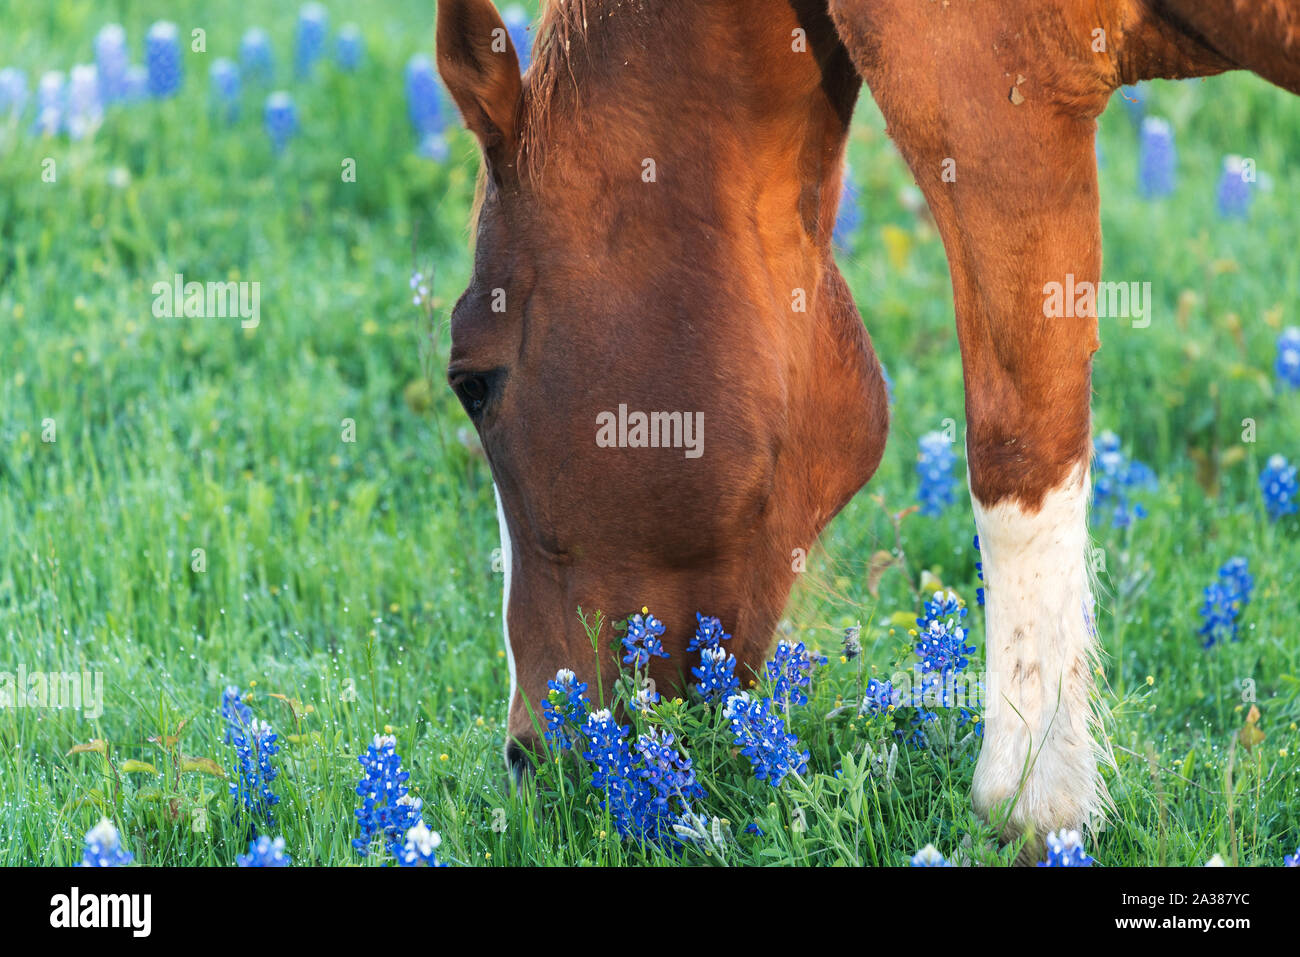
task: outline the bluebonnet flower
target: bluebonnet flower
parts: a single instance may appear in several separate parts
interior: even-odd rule
[[[1244,557],[1238,556],[1232,558],[1222,566],[1219,572],[1219,576],[1229,596],[1243,608],[1250,602],[1253,591],[1254,581],[1249,572],[1248,560]]]
[[[502,11],[502,18],[518,57],[521,71],[528,68],[531,57],[531,40],[529,32],[529,17],[526,11],[518,4],[513,4]]]
[[[547,722],[546,739],[557,743],[562,750],[571,749],[576,735],[580,733],[591,705],[585,695],[588,685],[577,681],[574,671],[562,668],[548,684],[549,693],[541,703],[542,713]]]
[[[1177,155],[1172,127],[1166,120],[1155,117],[1147,117],[1142,122],[1140,130],[1138,183],[1141,195],[1147,198],[1159,198],[1170,194],[1175,190],[1176,179]]]
[[[46,71],[38,82],[35,129],[41,136],[56,136],[65,127],[66,83],[64,74],[59,71]]]
[[[917,619],[917,626],[923,629],[928,627],[931,622],[952,619],[959,621],[966,616],[967,610],[957,595],[950,590],[936,590],[930,599],[925,600],[923,607],[923,616]]]
[[[661,639],[666,630],[664,624],[643,608],[642,613],[630,616],[627,621],[627,630],[622,640],[623,646],[626,653],[623,659],[624,664],[631,664],[635,670],[645,667],[653,656],[665,658],[671,657],[663,648]]]
[[[629,708],[634,711],[649,713],[653,711],[654,706],[660,702],[661,698],[658,692],[654,690],[653,683],[647,681],[628,702]]]
[[[125,73],[123,103],[136,103],[145,99],[148,94],[148,72],[145,66],[138,64],[132,64]]]
[[[213,61],[209,71],[213,102],[218,115],[227,121],[233,121],[239,114],[240,76],[238,67],[231,59],[219,57]]]
[[[674,805],[687,810],[692,802],[706,798],[708,793],[697,782],[691,759],[676,748],[674,734],[658,728],[652,728],[637,738],[635,750],[639,766],[635,770],[641,782],[646,786],[642,796],[648,806],[646,812],[648,828],[658,837],[677,815]]]
[[[297,23],[295,45],[295,70],[299,77],[308,76],[324,51],[325,42],[328,32],[328,12],[320,3],[312,2],[303,5],[300,9]]]
[[[756,778],[777,788],[788,774],[802,774],[806,772],[809,752],[799,750],[798,738],[787,730],[784,718],[774,707],[770,698],[754,699],[743,691],[728,698],[724,713],[729,721],[734,740],[751,764]]]
[[[781,638],[771,660],[765,663],[765,675],[774,682],[772,699],[779,710],[785,711],[788,703],[792,705],[805,705],[808,701],[807,695],[802,689],[810,685],[814,659],[802,641],[794,644]],[[824,664],[826,659],[818,657],[815,663]]]
[[[1219,216],[1225,219],[1243,219],[1248,216],[1253,196],[1253,182],[1247,179],[1246,168],[1241,156],[1231,155],[1225,158],[1216,193],[1216,203]]]
[[[843,177],[842,191],[832,235],[833,244],[838,248],[847,250],[851,248],[853,236],[859,227],[861,220],[861,212],[858,201],[857,192],[852,183],[851,171],[846,165]]]
[[[1296,853],[1292,855],[1284,855],[1284,867],[1300,867],[1300,848],[1298,848]]]
[[[588,748],[582,756],[594,765],[591,782],[594,787],[604,792],[602,807],[607,810],[620,835],[654,843],[676,843],[672,826],[680,813],[687,809],[691,800],[705,796],[695,780],[690,760],[676,751],[671,734],[653,731],[639,737],[633,750],[627,742],[629,727],[618,724],[607,708],[589,714],[585,732]]]
[[[274,149],[278,152],[283,150],[298,128],[297,110],[289,93],[281,90],[269,95],[266,101],[264,115],[265,126]]]
[[[942,432],[931,432],[921,436],[916,470],[920,478],[918,497],[921,515],[938,516],[955,501],[955,482],[952,472],[956,459],[948,439]]]
[[[861,654],[861,625],[859,623],[844,629],[842,640],[842,653],[845,661],[852,661]]]
[[[717,649],[721,647],[721,642],[730,640],[732,636],[724,631],[720,620],[715,617],[707,617],[697,612],[697,628],[686,649],[688,653],[705,649]]]
[[[445,162],[449,154],[449,147],[446,137],[440,133],[429,133],[421,137],[416,152],[420,157],[440,163]]]
[[[945,676],[965,669],[969,660],[967,655],[975,650],[973,645],[965,645],[967,630],[958,624],[955,618],[930,619],[923,630],[919,632],[914,648],[919,659],[922,673]]]
[[[911,858],[911,867],[949,867],[953,866],[932,844],[928,844]]]
[[[1259,476],[1259,484],[1267,512],[1271,520],[1276,521],[1284,516],[1297,512],[1297,506],[1294,500],[1297,490],[1297,468],[1293,466],[1279,453],[1269,457],[1266,467]]]
[[[444,130],[446,123],[443,111],[438,78],[431,59],[425,54],[415,54],[408,60],[405,72],[405,81],[409,116],[418,137],[422,138],[429,134],[440,133]]]
[[[243,700],[242,694],[237,686],[231,685],[225,688],[222,695],[221,712],[226,724],[224,740],[226,744],[233,744],[237,735],[243,735],[253,722],[253,716],[250,708]]]
[[[274,69],[274,60],[269,38],[265,31],[257,27],[252,27],[245,32],[240,43],[239,59],[244,75],[251,81],[269,83],[272,78]]]
[[[695,686],[706,701],[726,698],[731,692],[740,689],[740,679],[735,675],[736,659],[731,653],[722,648],[706,648],[701,650],[701,665],[690,669],[697,680]]]
[[[82,862],[77,866],[86,867],[121,867],[131,863],[133,855],[122,847],[119,832],[108,818],[102,818],[85,836],[85,847]]]
[[[348,72],[354,72],[360,64],[364,53],[364,40],[358,25],[349,23],[341,27],[336,39],[335,50],[336,60],[340,68]]]
[[[422,819],[407,830],[404,843],[396,853],[398,865],[402,867],[446,867],[446,864],[438,861],[435,852],[442,842],[439,834],[428,829]]]
[[[67,130],[71,139],[80,140],[93,133],[101,124],[103,117],[103,106],[100,96],[97,68],[93,65],[82,64],[73,67],[70,73],[67,95]]]
[[[868,680],[858,712],[858,716],[869,717],[876,715],[891,713],[899,704],[901,696],[900,692],[894,688],[891,681],[881,681],[875,678]]]
[[[401,758],[396,751],[396,739],[391,735],[376,734],[366,753],[357,757],[365,772],[355,790],[362,799],[362,806],[354,811],[360,828],[360,836],[352,841],[353,848],[363,857],[368,855],[373,840],[378,837],[396,854],[398,840],[421,819],[421,800],[410,797],[406,783],[410,774],[401,767]]]
[[[158,99],[170,98],[179,91],[183,78],[182,58],[178,27],[170,21],[157,21],[150,28],[146,36],[145,63],[147,70],[149,94]]]
[[[0,121],[19,118],[26,108],[28,96],[27,81],[25,73],[17,68],[8,67],[0,70]]]
[[[1300,327],[1288,327],[1280,335],[1277,341],[1277,356],[1275,362],[1275,371],[1280,380],[1292,389],[1300,389]]]
[[[232,741],[239,765],[238,779],[229,784],[230,794],[238,798],[244,809],[251,817],[261,819],[269,826],[273,823],[273,808],[280,800],[270,787],[278,774],[278,769],[274,767],[273,758],[279,752],[278,737],[269,724],[255,718],[246,726],[233,730]]]
[[[1063,831],[1049,833],[1046,839],[1048,847],[1047,859],[1036,866],[1042,867],[1084,867],[1093,865],[1094,860],[1086,854],[1083,848],[1081,836],[1079,831]]]
[[[285,867],[292,865],[292,860],[285,850],[285,842],[282,836],[272,839],[266,835],[262,835],[250,842],[248,854],[237,856],[236,862],[238,867]]]
[[[97,33],[94,43],[95,57],[102,99],[105,104],[111,104],[123,100],[126,90],[126,76],[130,63],[130,59],[125,29],[119,24],[114,23],[103,26]]]
[[[1136,519],[1144,517],[1148,512],[1142,504],[1131,500],[1131,493],[1156,488],[1155,473],[1144,463],[1130,459],[1121,451],[1119,437],[1107,430],[1095,439],[1095,474],[1093,506],[1098,512],[1110,514],[1112,528],[1126,528]]]
[[[977,603],[981,607],[985,606],[985,587],[981,586],[977,588]],[[982,561],[977,561],[975,566],[979,582],[985,582]],[[979,537],[977,533],[973,540],[974,547],[977,553],[981,552]]]

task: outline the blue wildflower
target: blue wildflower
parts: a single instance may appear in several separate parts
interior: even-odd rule
[[[273,824],[273,807],[281,799],[271,790],[271,784],[279,774],[273,763],[274,756],[279,752],[278,737],[269,724],[254,718],[247,726],[233,731],[232,740],[239,766],[239,778],[228,785],[230,794],[238,798],[244,809],[251,817],[262,820],[269,826]]]
[[[224,57],[217,57],[213,62],[209,72],[214,109],[218,116],[229,122],[237,118],[239,111],[239,100],[241,84],[239,70],[234,61]]]
[[[724,631],[720,620],[715,617],[707,617],[697,612],[697,628],[686,650],[690,652],[706,649],[717,649],[721,647],[721,642],[730,640],[732,636]]]
[[[1292,855],[1284,855],[1284,867],[1300,867],[1300,848],[1298,848],[1296,853]]]
[[[266,130],[272,142],[273,148],[278,152],[283,150],[298,128],[297,110],[289,93],[281,90],[269,95],[265,103],[264,118]]]
[[[226,723],[224,742],[229,745],[234,743],[237,735],[242,737],[251,726],[253,721],[253,716],[250,707],[244,702],[240,690],[237,686],[231,685],[225,688],[222,695],[221,713]]]
[[[894,688],[891,681],[881,681],[875,678],[868,680],[858,712],[859,716],[868,717],[880,714],[889,714],[898,707],[902,694]]]
[[[1292,389],[1300,389],[1300,327],[1288,327],[1280,335],[1277,341],[1277,355],[1274,368],[1279,379]]]
[[[55,136],[65,128],[66,90],[66,79],[61,71],[46,71],[40,78],[37,89],[36,117],[34,127],[37,133],[44,136]]]
[[[103,116],[103,105],[100,97],[99,82],[97,68],[93,65],[82,64],[75,66],[71,69],[67,93],[67,130],[71,139],[80,140],[91,134],[100,126]]]
[[[985,587],[981,586],[977,588],[977,603],[981,607],[985,606]],[[977,561],[975,567],[979,582],[985,582],[982,561]],[[973,544],[977,553],[981,552],[979,536],[974,535]]]
[[[269,38],[265,31],[257,27],[251,27],[244,33],[240,43],[239,58],[244,75],[251,81],[269,83],[273,77],[274,67],[274,58]]]
[[[109,819],[103,818],[85,836],[85,847],[82,861],[77,865],[83,867],[121,867],[130,864],[134,856],[122,847],[119,832]]]
[[[360,836],[352,841],[353,848],[363,857],[367,856],[377,835],[389,849],[396,853],[399,839],[421,819],[422,800],[409,796],[407,783],[410,774],[401,767],[401,758],[396,751],[396,739],[391,735],[376,734],[366,753],[357,757],[365,772],[354,791],[362,798],[362,806],[354,810],[360,829]]]
[[[408,60],[405,72],[405,81],[409,116],[418,138],[422,139],[431,134],[441,134],[447,124],[443,112],[438,78],[431,59],[425,54],[415,54]]]
[[[428,829],[423,820],[419,820],[407,830],[404,843],[396,853],[398,865],[402,867],[446,867],[445,863],[438,861],[435,852],[442,842],[439,834]]]
[[[358,25],[349,23],[341,27],[335,42],[335,57],[340,68],[348,72],[354,72],[359,66],[364,54],[364,40]]]
[[[529,30],[529,17],[526,11],[518,4],[513,4],[502,11],[502,18],[518,57],[521,71],[528,68],[531,57],[531,40]]]
[[[739,678],[735,675],[736,659],[731,653],[721,648],[705,648],[701,650],[701,666],[690,669],[697,680],[694,685],[707,702],[725,698],[740,687]]]
[[[1170,194],[1175,190],[1176,179],[1177,155],[1172,127],[1166,120],[1155,117],[1147,117],[1141,123],[1139,144],[1139,168],[1138,179],[1140,194],[1147,198],[1159,198]]]
[[[285,842],[282,836],[272,839],[264,834],[250,842],[248,854],[237,856],[236,862],[238,867],[285,867],[292,865],[292,860],[285,850]]]
[[[157,21],[150,28],[146,36],[145,62],[148,80],[148,91],[151,96],[158,99],[170,98],[179,91],[183,78],[183,68],[179,34],[176,24],[168,21]]]
[[[1225,219],[1243,219],[1248,216],[1253,196],[1253,180],[1247,178],[1248,167],[1240,156],[1231,155],[1225,158],[1216,193],[1216,203],[1218,214]]]
[[[911,867],[949,867],[953,866],[932,844],[928,844],[911,858]]]
[[[318,2],[305,3],[300,9],[297,24],[295,44],[295,71],[300,78],[310,74],[316,62],[323,53],[328,30],[329,19],[327,10]]]
[[[756,778],[777,788],[787,775],[807,773],[808,751],[800,751],[797,737],[788,731],[783,716],[774,708],[771,698],[753,699],[744,691],[727,698],[724,714],[729,721],[734,740],[751,764]]]
[[[975,650],[974,646],[965,644],[967,630],[958,624],[955,618],[929,619],[918,635],[913,649],[919,659],[922,673],[946,676],[965,669],[969,661],[967,655]]]
[[[8,67],[0,70],[0,121],[7,119],[17,119],[25,111],[28,95],[26,73],[16,68]]]
[[[578,681],[574,672],[566,668],[556,672],[555,678],[548,682],[548,694],[541,704],[543,716],[547,722],[546,739],[555,742],[563,750],[571,749],[576,737],[580,733],[591,705],[585,695],[588,685]]]
[[[841,196],[832,234],[832,240],[835,247],[845,250],[851,250],[853,237],[861,222],[861,213],[856,190],[852,183],[851,170],[846,166],[844,171]]]
[[[967,610],[958,595],[950,590],[936,590],[930,599],[925,600],[923,606],[924,612],[922,617],[916,620],[917,626],[923,629],[928,627],[931,622],[952,619],[959,620],[967,615]]]
[[[647,830],[652,830],[657,838],[678,814],[674,807],[687,809],[693,801],[706,799],[707,793],[697,782],[691,759],[676,748],[674,734],[656,727],[637,737],[635,748],[638,766],[635,771],[645,788],[642,798],[646,801]]]
[[[1154,471],[1142,462],[1131,460],[1121,451],[1119,437],[1107,430],[1095,439],[1095,473],[1093,506],[1099,513],[1109,513],[1112,527],[1125,529],[1135,520],[1146,516],[1147,512],[1143,504],[1132,501],[1131,496],[1135,492],[1154,489],[1157,483]]]
[[[1259,484],[1267,512],[1271,520],[1276,521],[1286,515],[1297,512],[1297,504],[1293,501],[1297,492],[1297,468],[1293,466],[1279,453],[1269,457],[1266,467],[1259,476]]]
[[[1086,854],[1083,848],[1080,832],[1062,830],[1058,832],[1052,832],[1047,835],[1048,852],[1046,860],[1037,864],[1041,867],[1084,867],[1093,865],[1094,860]]]
[[[123,99],[124,103],[136,103],[145,99],[148,94],[148,72],[145,66],[138,64],[132,64],[127,70],[125,75]]]
[[[825,664],[825,659],[819,656],[815,660],[802,641],[794,644],[781,638],[771,661],[765,663],[765,675],[774,682],[772,699],[779,710],[784,711],[788,705],[805,705],[808,701],[807,694],[802,690],[811,684],[811,674],[814,663]]]
[[[916,469],[920,479],[918,498],[921,514],[929,516],[938,516],[955,501],[955,480],[952,473],[956,458],[952,450],[952,444],[942,432],[931,432],[921,436]]]
[[[627,630],[622,640],[623,646],[626,653],[622,662],[632,665],[635,670],[647,666],[651,657],[670,658],[669,654],[664,650],[661,639],[665,631],[665,625],[643,608],[642,613],[630,616],[627,621]]]
[[[123,100],[126,90],[126,76],[130,63],[130,58],[125,29],[119,24],[114,23],[103,26],[97,33],[94,42],[95,57],[102,99],[105,104],[111,104]]]

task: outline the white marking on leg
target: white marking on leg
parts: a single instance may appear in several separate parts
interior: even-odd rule
[[[504,576],[502,606],[502,629],[510,680],[510,690],[507,706],[507,725],[517,686],[515,659],[510,639],[508,620],[508,611],[510,598],[513,548],[499,491],[494,482],[494,493],[496,502]]]
[[[1032,826],[1039,843],[1049,830],[1062,827],[1079,828],[1095,821],[1106,799],[1098,773],[1092,693],[1097,651],[1086,557],[1087,546],[1086,513],[1089,491],[1087,462],[1081,463],[1061,486],[1047,493],[1039,510],[1031,512],[1012,502],[986,508],[972,497],[986,584],[987,685],[984,742],[972,784],[975,808],[986,815],[996,803],[1014,799],[1005,833],[1011,837]]]

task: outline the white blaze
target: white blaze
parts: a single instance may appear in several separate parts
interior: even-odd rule
[[[517,685],[515,660],[509,635],[508,612],[510,598],[512,565],[512,543],[499,491],[494,482],[494,490],[499,526],[500,544],[504,576],[502,606],[502,629],[510,679],[510,692],[507,704],[507,724]]]

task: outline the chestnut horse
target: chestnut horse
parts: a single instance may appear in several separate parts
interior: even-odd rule
[[[1045,319],[1044,287],[1100,279],[1101,249],[1094,140],[1096,119],[1117,87],[1156,77],[1194,77],[1242,67],[1300,93],[1300,0],[556,0],[546,8],[526,78],[491,0],[439,0],[438,67],[484,155],[473,280],[453,312],[449,379],[478,429],[495,479],[506,574],[504,614],[512,678],[507,755],[518,766],[537,741],[529,713],[560,666],[590,681],[596,668],[576,608],[622,614],[649,605],[669,626],[655,681],[678,685],[696,610],[723,618],[742,671],[759,666],[795,578],[791,560],[872,475],[881,457],[888,420],[880,367],[830,250],[846,137],[864,79],[935,216],[949,260],[965,379],[969,478],[986,582],[987,669],[994,682],[973,789],[974,806],[1009,838],[1094,823],[1106,806],[1092,702],[1098,655],[1086,563],[1091,357],[1099,346],[1096,317]],[[596,439],[601,415],[620,411],[699,413],[703,454],[692,459],[671,441],[613,447]]]

